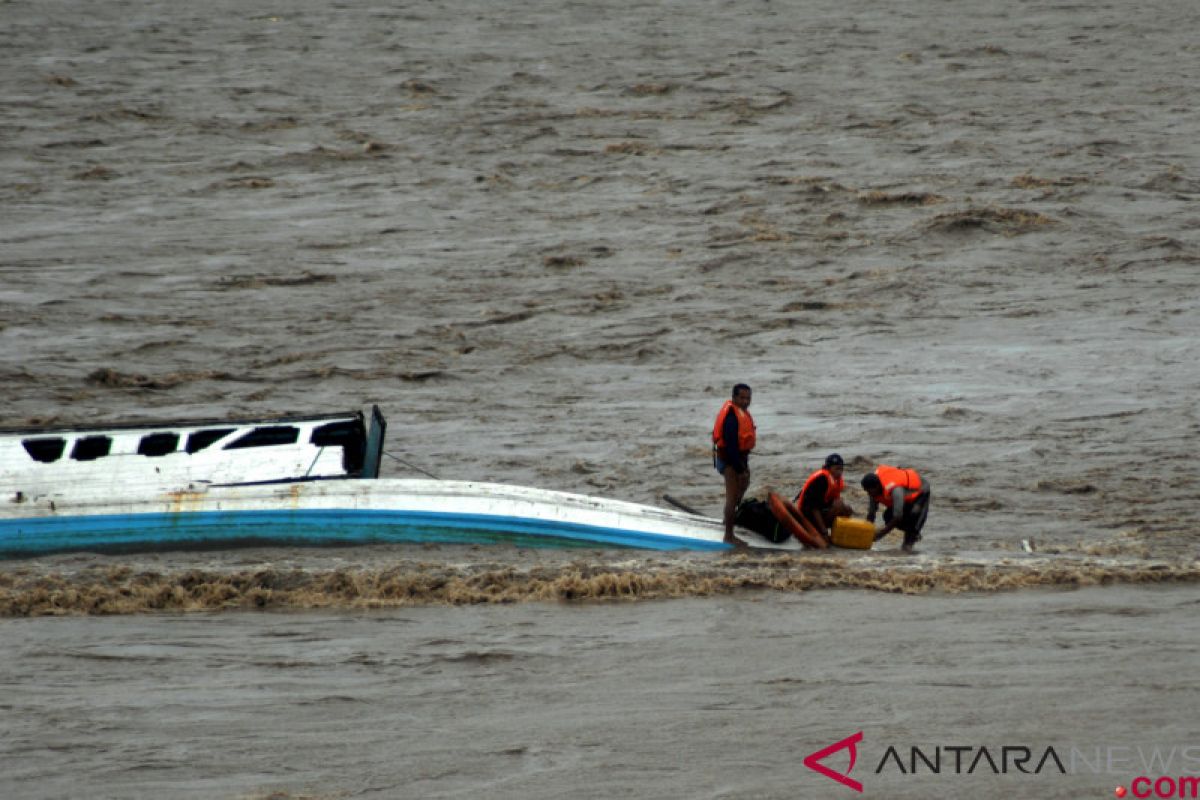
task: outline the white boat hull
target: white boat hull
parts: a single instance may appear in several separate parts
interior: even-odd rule
[[[0,556],[23,556],[75,550],[111,550],[219,546],[240,543],[319,544],[386,542],[511,542],[522,545],[616,547],[659,549],[726,549],[721,521],[672,510],[596,497],[500,484],[453,481],[382,479],[340,479],[332,480],[200,488],[196,490],[163,492],[144,500],[116,500],[106,492],[76,492],[7,499],[0,514]]]

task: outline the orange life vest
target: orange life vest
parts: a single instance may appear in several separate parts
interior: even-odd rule
[[[813,472],[807,479],[793,502],[798,507],[803,508],[802,499],[809,486],[819,477],[824,475],[827,479],[827,486],[822,505],[827,507],[833,504],[840,496],[845,487],[844,478],[835,478],[826,467]]]
[[[899,487],[911,490],[904,498],[906,504],[911,503],[920,496],[921,484],[921,478],[915,470],[899,468],[881,464],[875,469],[875,473],[879,478],[883,487],[883,495],[879,502],[889,508],[893,508],[892,493],[894,488]]]
[[[736,414],[738,425],[738,450],[745,452],[753,450],[756,442],[756,430],[754,422],[749,412],[738,407],[730,400],[726,400],[717,415],[713,431],[713,440],[718,451],[725,451],[725,444],[723,437],[724,423],[727,415],[731,410]]]

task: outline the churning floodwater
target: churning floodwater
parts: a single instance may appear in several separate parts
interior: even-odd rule
[[[879,462],[914,466],[932,482],[934,500],[920,553],[908,559],[889,540],[870,553],[700,555],[475,547],[251,548],[196,553],[68,554],[0,563],[1,793],[7,797],[827,797],[854,792],[801,765],[805,755],[862,729],[857,777],[875,797],[1104,797],[1143,773],[1135,749],[1195,747],[1197,532],[1194,478],[1200,253],[1200,61],[1194,4],[912,2],[406,3],[5,2],[0,16],[0,426],[341,411],[378,403],[389,419],[387,474],[506,482],[660,504],[664,492],[715,515],[723,493],[708,453],[712,417],[735,381],[751,383],[759,432],[750,493],[793,492],[830,451],[846,457],[850,504],[865,506],[856,478]],[[942,745],[1121,748],[1111,770],[1052,775],[910,775],[874,770],[887,746]],[[1200,767],[1179,757],[1153,776]]]

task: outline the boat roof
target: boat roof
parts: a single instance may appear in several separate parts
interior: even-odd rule
[[[47,435],[99,431],[154,430],[239,425],[290,424],[363,418],[361,410],[339,413],[313,414],[298,415],[294,414],[260,417],[191,418],[187,419],[178,418],[143,420],[129,420],[117,422],[96,422],[85,424],[51,425],[16,427],[0,427],[0,435]]]

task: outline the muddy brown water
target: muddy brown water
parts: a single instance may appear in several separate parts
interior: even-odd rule
[[[521,604],[364,611],[134,615],[0,620],[4,737],[0,746],[0,782],[6,797],[344,798],[603,797],[836,798],[858,794],[802,765],[806,755],[862,731],[851,775],[869,797],[1104,798],[1143,775],[1182,777],[1196,769],[1194,643],[1200,632],[1194,592],[1123,586],[994,594],[904,596],[862,591],[781,593],[595,605]],[[943,747],[941,772],[909,771],[913,746],[930,756]],[[1005,746],[1034,754],[1024,773],[1002,762]],[[823,762],[841,773],[850,767],[844,750]],[[1062,764],[1034,771],[1049,748]],[[958,769],[949,747],[972,747]],[[996,764],[971,765],[984,747]],[[902,754],[903,772],[887,754],[890,747]]]
[[[846,456],[852,505],[864,506],[856,479],[879,461],[914,466],[932,481],[935,496],[921,555],[830,554],[790,558],[396,547],[57,556],[0,564],[5,649],[0,789],[14,797],[270,796],[825,796],[844,789],[796,765],[808,752],[862,727],[867,791],[878,796],[1090,796],[1140,772],[1043,780],[871,777],[881,742],[1190,747],[1197,546],[1193,442],[1197,441],[1200,67],[1193,3],[1175,0],[1139,4],[782,2],[411,4],[72,2],[9,0],[0,14],[0,426],[336,411],[377,402],[391,421],[386,474],[501,481],[655,503],[667,492],[712,514],[722,499],[706,444],[713,415],[735,381],[751,383],[760,433],[751,492],[794,490],[829,451]],[[519,636],[539,635],[528,661]]]

